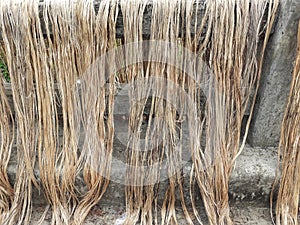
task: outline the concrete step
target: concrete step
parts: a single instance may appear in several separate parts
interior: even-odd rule
[[[253,148],[247,145],[242,153],[236,161],[236,164],[230,178],[229,189],[229,195],[232,200],[257,200],[265,202],[268,202],[270,190],[275,177],[277,162],[277,152],[276,148]],[[125,202],[125,190],[124,179],[125,171],[124,167],[118,167],[118,164],[113,164],[112,174],[111,175],[112,179],[106,192],[101,201],[103,203],[110,204],[114,204],[117,202]],[[188,202],[190,198],[189,193],[189,177],[192,164],[190,160],[187,163],[183,165],[183,175],[185,196]],[[8,173],[11,183],[15,182],[17,164],[16,149],[14,149],[8,169]],[[124,160],[125,147],[115,144],[114,147],[114,158],[120,158],[117,160],[122,160],[120,154]],[[82,174],[80,174],[77,178],[76,184],[78,189],[83,192],[87,189],[83,179]],[[161,181],[160,192],[158,197],[161,201],[168,185],[168,179]],[[196,188],[195,196],[196,200],[200,199],[200,196]],[[38,180],[39,180],[39,173],[38,168],[35,168],[35,173]],[[40,198],[42,197],[42,190]]]
[[[238,201],[231,204],[231,217],[235,225],[273,225],[271,217],[270,210],[268,205],[264,204],[254,201],[246,202],[248,201]],[[126,210],[124,205],[100,204],[92,209],[89,214],[84,223],[84,225],[122,225],[126,216]],[[33,208],[35,209],[32,216],[31,224],[36,225],[43,214],[45,210],[45,205],[37,205]],[[187,224],[183,213],[181,207],[176,207],[176,209],[178,224],[183,225]],[[209,224],[203,208],[198,208],[201,219],[204,225],[208,225]],[[44,221],[41,225],[51,225],[51,212],[52,211],[48,210]],[[193,221],[195,225],[198,225],[199,223],[192,215],[192,210],[189,208],[189,212]]]
[[[265,225],[271,225],[272,223],[269,211],[269,195],[275,176],[277,161],[277,148],[266,148],[252,147],[247,144],[241,155],[237,158],[236,163],[230,178],[229,191],[232,218],[234,219],[235,224],[241,224],[252,225],[256,224]],[[112,165],[113,167],[111,176],[112,180],[109,185],[107,190],[100,202],[93,208],[88,217],[85,224],[102,224],[118,224],[117,222],[122,220],[125,215],[125,188],[124,181],[125,171],[124,167],[117,162],[125,162],[125,151],[126,147],[117,138],[114,142],[113,157],[116,161]],[[31,225],[35,225],[42,216],[47,205],[43,195],[43,190],[33,189],[33,215]],[[190,171],[192,167],[192,163],[190,159],[184,164],[182,169],[184,184],[183,188],[187,206],[192,217],[192,209],[189,191],[190,184],[189,183]],[[17,149],[15,144],[11,157],[8,169],[8,174],[12,184],[15,182],[17,165]],[[195,187],[194,197],[200,211],[200,214],[203,219],[203,224],[208,224],[203,207],[199,190]],[[176,209],[178,213],[178,218],[179,224],[186,224],[186,222],[180,204],[179,197],[176,202]],[[161,203],[168,185],[168,179],[161,181],[158,202]],[[86,192],[86,186],[84,182],[82,174],[77,177],[76,184],[77,188],[82,192]],[[51,224],[51,209],[47,212],[46,219],[42,225]],[[35,175],[39,182],[39,171],[36,166]]]

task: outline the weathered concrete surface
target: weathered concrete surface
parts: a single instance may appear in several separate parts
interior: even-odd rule
[[[233,204],[231,204],[231,216],[235,225],[273,225],[270,214],[270,210],[267,204],[261,204],[257,202],[236,202]],[[84,225],[122,225],[126,216],[126,209],[124,204],[120,205],[103,204],[99,204],[92,209],[89,214],[85,221]],[[34,207],[35,209],[33,213],[30,225],[36,225],[41,217],[45,209],[45,205],[35,205]],[[187,224],[187,222],[184,217],[181,207],[176,207],[176,209],[178,224],[182,225]],[[203,224],[205,225],[209,224],[205,214],[203,208],[198,208],[201,219]],[[50,209],[46,215],[45,221],[41,225],[51,225],[51,213]],[[192,213],[192,209],[188,209],[188,210],[195,225],[199,225]]]
[[[260,87],[256,103],[255,110],[248,139],[249,143],[254,146],[277,146],[279,141],[281,121],[283,116],[287,101],[287,97],[289,92],[290,84],[292,78],[293,64],[295,58],[297,39],[297,28],[300,17],[300,0],[286,0],[281,2],[279,10],[278,20],[275,28],[275,32],[271,37],[266,52]]]
[[[235,225],[273,225],[270,214],[270,210],[267,205],[256,202],[236,202],[231,205],[231,216]],[[123,224],[126,214],[125,212],[126,210],[124,205],[99,204],[91,210],[84,224],[85,225],[119,225]],[[33,214],[31,222],[32,225],[36,225],[43,213],[45,209],[45,205],[36,205]],[[181,207],[176,207],[176,209],[178,224],[182,225],[187,224],[187,222],[184,217]],[[201,219],[203,224],[205,225],[209,224],[205,214],[203,208],[198,208]],[[51,225],[51,216],[50,209],[46,215],[45,221],[41,225]],[[188,209],[188,210],[195,225],[199,225],[192,213],[192,209]]]
[[[267,148],[251,147],[248,144],[245,148],[242,153],[237,160],[235,168],[232,173],[230,178],[229,189],[229,193],[232,199],[241,200],[255,200],[259,199],[263,201],[268,201],[271,187],[275,179],[276,170],[277,164],[277,148],[273,148],[271,147]]]
[[[263,149],[246,146],[242,154],[237,160],[235,168],[230,179],[230,197],[231,215],[235,224],[252,225],[272,225],[270,214],[270,210],[268,205],[269,193],[274,178],[277,160],[276,148]],[[107,225],[118,224],[117,221],[121,221],[126,215],[124,185],[115,182],[111,182],[104,196],[101,200],[98,205],[93,208],[89,214],[85,223],[86,225],[95,224]],[[43,197],[43,193],[34,189],[33,196],[33,207],[34,209],[31,224],[35,225],[42,216],[47,205]],[[185,183],[185,196],[187,200],[187,206],[191,216],[193,215],[189,199],[188,178],[191,166],[191,164],[186,164],[183,169],[183,175]],[[196,204],[204,224],[208,224],[208,222],[199,196],[199,192],[195,189]],[[186,222],[179,201],[177,201],[176,208],[178,215],[178,220],[179,224],[186,224]],[[116,151],[115,157],[124,157],[124,148],[120,145],[115,145],[114,151]],[[9,168],[10,178],[14,179],[15,175],[16,161],[12,161]],[[47,225],[51,224],[51,209],[47,212],[45,220],[42,224]],[[81,190],[85,189],[82,177],[80,177],[77,182],[77,186]],[[167,181],[161,184],[160,198],[162,196],[167,185]],[[194,224],[198,224],[193,216]],[[38,172],[36,169],[36,175],[38,179]],[[12,160],[17,160],[14,156]]]
[[[273,148],[264,149],[260,148],[253,148],[247,145],[243,152],[237,160],[235,167],[230,178],[229,191],[230,199],[234,201],[239,200],[259,200],[263,202],[268,202],[269,195],[273,181],[274,182],[277,163],[277,150]],[[107,204],[123,204],[125,201],[125,185],[120,182],[115,182],[111,181],[109,186],[101,202]],[[191,162],[187,162],[182,168],[184,184],[184,192],[187,203],[190,204],[189,185],[190,172],[191,168]],[[16,169],[17,165],[16,149],[12,154],[10,165],[9,163],[8,173],[11,183],[15,183]],[[114,146],[114,158],[124,161],[125,157],[125,147],[116,143]],[[168,180],[165,180],[160,183],[160,189],[158,197],[160,202],[163,200],[165,191],[168,185]],[[86,192],[86,186],[83,179],[82,174],[77,177],[76,186],[82,192]],[[45,204],[43,197],[43,190],[42,192],[34,191],[34,200],[39,204]],[[115,181],[117,176],[120,176],[119,180],[123,180],[124,172],[124,167],[119,167],[119,173],[115,168],[113,175]],[[200,201],[200,195],[196,187],[195,200]],[[39,175],[38,168],[35,168],[35,174],[39,182]]]

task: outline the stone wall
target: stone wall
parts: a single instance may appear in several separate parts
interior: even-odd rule
[[[275,27],[275,31],[272,35],[269,41],[265,56],[265,58],[259,91],[256,101],[255,109],[248,140],[251,145],[264,147],[269,146],[277,146],[279,142],[281,123],[286,105],[292,78],[293,64],[295,58],[297,42],[297,30],[300,17],[300,0],[285,0],[287,1],[282,1],[278,13],[278,18]]]

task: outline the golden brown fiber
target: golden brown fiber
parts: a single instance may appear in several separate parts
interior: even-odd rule
[[[118,81],[126,82],[129,99],[128,112],[128,131],[125,146],[126,151],[125,170],[126,219],[124,224],[179,224],[175,206],[180,204],[188,224],[202,223],[194,197],[194,184],[199,187],[207,216],[211,225],[232,225],[228,200],[228,182],[234,163],[244,146],[258,88],[264,53],[278,5],[278,0],[209,0],[205,1],[191,0],[110,0],[100,1],[46,0],[41,2],[37,0],[0,1],[0,28],[11,78],[14,114],[11,109],[1,81],[0,86],[0,133],[1,137],[0,154],[0,223],[5,225],[30,224],[34,186],[44,194],[50,211],[52,225],[70,224],[77,225],[82,224],[92,207],[100,201],[108,187],[112,172],[114,130],[119,124],[114,121],[114,108]],[[15,141],[18,161],[16,181],[11,188],[7,174],[7,166]],[[184,186],[183,165],[189,160],[193,162],[190,178],[191,210],[188,209]],[[245,136],[240,144],[241,124],[246,108],[251,105]],[[144,34],[144,11],[151,9],[151,24],[148,35]],[[116,40],[116,24],[120,13],[123,19],[123,39]],[[113,51],[121,41],[124,45],[121,51]],[[80,181],[85,184],[81,191],[76,184]],[[292,126],[286,116],[287,129]],[[291,133],[291,137],[295,141],[300,138]],[[289,108],[294,110],[295,105],[290,103]],[[166,181],[167,186],[161,185],[161,181]],[[287,142],[282,138],[282,147]],[[297,62],[295,70],[299,71]],[[250,100],[254,92],[254,99]]]

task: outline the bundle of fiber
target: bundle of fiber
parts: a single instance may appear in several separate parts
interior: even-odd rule
[[[120,1],[124,24],[124,44],[133,43],[125,47],[125,60],[137,63],[127,68],[126,73],[130,85],[129,94],[131,101],[129,123],[129,142],[127,146],[127,161],[128,167],[126,177],[126,193],[127,215],[126,224],[134,224],[140,219],[141,224],[166,224],[176,222],[175,203],[175,186],[180,177],[180,170],[181,164],[180,160],[181,144],[181,130],[178,126],[178,117],[182,116],[180,110],[180,91],[184,91],[183,82],[179,83],[183,73],[179,71],[175,67],[176,58],[179,54],[178,40],[179,36],[179,20],[182,2],[168,1],[152,1],[152,8],[150,41],[143,41],[142,28],[143,13],[147,2],[143,1]],[[169,188],[165,191],[165,196],[162,205],[158,205],[159,182],[165,179],[169,179]],[[147,110],[148,123],[143,129],[143,117]],[[180,186],[181,199],[183,200],[182,186]],[[161,210],[161,219],[157,216]]]
[[[182,193],[179,165],[183,165],[182,156],[182,136],[183,126],[179,126],[177,118],[183,118],[184,110],[187,115],[190,139],[191,154],[194,163],[191,179],[191,189],[194,182],[194,175],[200,189],[208,218],[211,224],[231,224],[228,201],[228,181],[235,160],[243,149],[253,109],[253,103],[244,138],[240,147],[241,123],[252,91],[255,99],[258,87],[264,53],[274,19],[278,1],[209,1],[205,2],[205,13],[199,16],[193,11],[193,7],[199,8],[200,1],[153,1],[150,39],[150,43],[142,44],[142,21],[140,17],[145,9],[145,1],[122,1],[121,7],[124,23],[124,33],[125,43],[136,42],[132,47],[135,52],[133,62],[145,58],[143,49],[146,44],[148,51],[146,57],[149,62],[144,70],[142,63],[138,63],[127,70],[129,80],[132,84],[131,95],[132,100],[130,120],[131,138],[127,150],[129,155],[126,193],[127,199],[127,224],[135,224],[140,218],[142,224],[158,223],[157,214],[153,220],[151,205],[154,205],[154,213],[161,207],[161,223],[177,224],[175,205],[175,189],[177,185]],[[157,171],[154,164],[158,163],[158,168],[163,168],[164,161],[168,172],[169,187],[165,192],[165,197],[161,206],[157,207],[157,185],[146,185],[149,180],[156,184],[160,178],[162,171]],[[146,132],[145,140],[145,146],[141,144],[142,122],[142,115],[149,99],[149,92],[153,95],[147,130],[152,126],[152,133]],[[186,209],[183,196],[180,197],[188,223],[193,223]],[[205,109],[201,108],[202,101],[201,92],[206,92],[207,96]],[[186,91],[190,103],[179,94],[179,90]],[[176,43],[173,45],[158,44],[158,40]],[[201,24],[194,27],[194,32],[183,32],[183,24],[186,31],[190,31],[194,24]],[[201,222],[194,203],[195,217]],[[154,139],[158,134],[162,140]],[[263,44],[257,45],[261,39]],[[147,146],[150,150],[146,155]],[[187,104],[187,111],[183,109]],[[190,56],[189,51],[195,54]]]
[[[42,190],[51,208],[52,214],[52,224],[82,224],[91,207],[99,201],[107,187],[110,168],[113,134],[112,116],[114,81],[114,73],[106,69],[106,61],[97,60],[104,53],[115,45],[115,25],[117,4],[113,1],[102,2],[96,15],[93,1],[78,2],[70,1],[57,2],[49,0],[43,2],[43,11],[39,11],[39,1],[17,1],[1,2],[1,33],[4,40],[9,70],[11,74],[11,82],[17,129],[18,172],[13,195],[6,181],[7,176],[3,174],[3,184],[1,188],[8,187],[3,194],[3,210],[8,211],[3,217],[2,224],[29,224],[31,215],[32,183]],[[3,136],[1,143],[2,164],[5,171],[13,137],[7,137],[10,132],[7,127],[10,114],[3,92],[1,90],[1,109],[6,116],[1,121],[1,131]],[[88,191],[80,194],[75,185],[75,181],[82,169]],[[83,145],[79,150],[79,138],[81,128],[85,133]],[[40,179],[37,183],[34,173],[34,166],[37,166]],[[110,85],[109,94],[105,93],[107,81]],[[108,109],[109,117],[104,121],[104,112]],[[62,112],[62,116],[58,116],[58,107]],[[11,205],[6,203],[11,196]],[[38,161],[36,165],[36,154]]]
[[[1,84],[0,85],[0,111],[1,115],[0,120],[0,132],[1,137],[0,138],[1,142],[0,157],[0,163],[1,167],[0,176],[0,224],[3,224],[8,215],[11,202],[13,198],[14,194],[14,190],[9,181],[7,172],[7,168],[11,153],[12,150],[14,130],[14,123],[7,97],[4,91],[3,79],[0,79]],[[1,70],[0,73],[1,76]]]
[[[276,224],[281,225],[295,225],[299,222],[298,217],[300,186],[300,112],[300,41],[300,22],[298,28],[298,38],[297,55],[295,63],[293,75],[289,97],[281,128],[281,135],[278,153],[280,163],[281,177],[279,190],[277,198],[276,209]]]
[[[193,196],[194,184],[198,184],[210,224],[230,224],[228,197],[228,181],[234,162],[244,146],[260,78],[263,58],[278,4],[277,0],[223,0],[193,1],[155,0],[150,2],[142,0],[110,0],[97,2],[98,7],[94,10],[94,1],[48,0],[41,2],[33,0],[0,2],[0,23],[11,79],[15,114],[13,119],[2,86],[0,90],[1,112],[5,116],[0,120],[1,138],[1,198],[1,224],[29,224],[32,210],[32,184],[44,192],[52,214],[52,224],[82,224],[92,207],[97,204],[107,189],[111,173],[114,130],[114,109],[116,81],[128,81],[129,106],[128,139],[125,144],[127,157],[125,182],[126,204],[126,224],[178,224],[175,206],[177,192],[188,224],[193,224],[191,213],[202,224]],[[183,191],[182,166],[190,159],[193,163],[190,184],[193,212],[188,212]],[[14,139],[17,141],[18,161],[17,179],[12,190],[7,178],[6,169]],[[240,147],[241,122],[253,91],[254,96],[245,136]],[[116,23],[119,9],[123,17],[123,47],[116,51]],[[151,15],[150,40],[146,40],[143,31],[144,11],[151,2]],[[76,180],[82,173],[87,189],[83,191],[76,189]],[[168,187],[159,187],[162,180],[167,180]],[[12,135],[15,121],[17,128],[16,138]],[[163,192],[163,201],[159,201],[158,194]],[[34,169],[38,170],[39,180],[35,176]]]
[[[76,54],[77,60],[76,64],[83,67],[78,70],[80,78],[80,103],[80,111],[81,119],[85,136],[80,156],[80,163],[83,163],[83,176],[88,189],[80,201],[74,213],[74,224],[82,224],[92,207],[99,202],[108,187],[110,175],[113,148],[114,128],[113,115],[115,83],[115,55],[114,51],[110,51],[116,47],[116,22],[118,10],[117,1],[101,1],[96,15],[94,8],[93,1],[82,3],[78,5],[76,17],[79,20],[76,29],[79,47]],[[81,32],[85,33],[84,37]],[[106,54],[109,50],[110,54]]]
[[[7,62],[11,73],[15,75],[11,77],[12,90],[15,113],[15,118],[17,129],[16,137],[18,165],[17,168],[16,181],[14,185],[14,193],[11,199],[9,210],[2,220],[2,224],[20,224],[24,221],[30,221],[32,203],[32,183],[38,186],[33,169],[36,163],[36,151],[38,144],[38,133],[36,111],[37,113],[37,99],[34,79],[37,63],[32,63],[38,56],[38,52],[35,51],[34,46],[35,44],[31,38],[33,34],[29,32],[35,25],[35,16],[29,21],[32,15],[30,4],[23,4],[16,8],[11,2],[1,6],[1,28],[3,33],[3,37],[5,45],[5,50],[7,54]],[[23,17],[28,18],[23,21]],[[7,140],[10,142],[13,140]]]
[[[210,224],[232,224],[229,213],[228,196],[228,185],[229,177],[235,161],[245,144],[245,135],[240,146],[241,123],[252,91],[255,99],[259,83],[264,53],[271,29],[278,3],[277,1],[242,1],[208,1],[202,23],[207,24],[205,28],[206,34],[203,42],[194,39],[194,50],[199,49],[198,54],[202,57],[208,57],[209,77],[206,105],[204,117],[196,109],[190,116],[196,119],[190,121],[190,134],[195,136],[191,139],[192,153],[194,165],[192,173],[195,172],[195,178],[199,187]],[[190,84],[189,91],[193,96],[193,101],[199,104],[198,89],[196,85]],[[250,117],[247,124],[246,136],[253,110],[253,102],[250,111]],[[205,142],[203,147],[200,141],[204,136]],[[262,27],[263,20],[266,20],[266,26]],[[203,33],[204,26],[197,34]],[[259,40],[263,40],[263,44],[259,46]],[[192,40],[189,36],[186,40]],[[197,217],[200,224],[202,221]],[[199,70],[204,71],[204,67]],[[191,180],[191,185],[195,181]],[[194,206],[195,215],[197,214]]]

